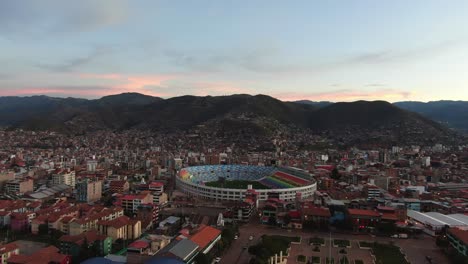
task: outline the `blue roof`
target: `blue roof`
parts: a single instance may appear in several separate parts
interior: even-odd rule
[[[81,264],[116,264],[120,262],[115,262],[111,260],[101,257],[96,257],[83,261],[85,262],[81,262]]]
[[[146,261],[145,264],[184,264],[184,262],[174,258],[164,257],[156,257]]]

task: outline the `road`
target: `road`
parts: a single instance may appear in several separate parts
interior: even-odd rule
[[[221,264],[247,264],[251,257],[247,249],[243,249],[259,242],[262,235],[266,234],[271,235],[302,236],[303,241],[314,236],[322,237],[327,241],[330,233],[305,231],[299,230],[293,230],[289,231],[284,229],[276,228],[258,224],[248,223],[239,228],[240,235],[238,239],[234,241],[230,248],[222,257]],[[442,264],[449,263],[445,255],[436,247],[434,238],[426,235],[422,235],[416,239],[397,239],[386,237],[377,237],[366,234],[358,235],[343,233],[332,233],[332,239],[345,239],[353,241],[374,241],[386,243],[393,241],[396,245],[401,247],[411,264],[428,264],[424,256],[431,256],[434,263]],[[299,245],[293,245],[293,247],[310,247],[307,242],[303,242]],[[249,241],[250,234],[254,236],[253,241]],[[293,256],[288,260],[295,262],[293,258],[297,256]]]

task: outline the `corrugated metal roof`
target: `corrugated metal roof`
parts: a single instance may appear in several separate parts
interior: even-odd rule
[[[186,239],[182,239],[184,240],[179,241],[174,247],[169,250],[169,252],[182,259],[185,260],[192,255],[194,251],[196,251],[199,247],[198,245],[190,240]]]

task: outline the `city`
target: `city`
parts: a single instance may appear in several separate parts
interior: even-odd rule
[[[297,0],[293,1],[133,0],[0,0],[0,264],[457,264],[468,264],[468,7],[468,0],[385,1],[364,0],[346,1]]]

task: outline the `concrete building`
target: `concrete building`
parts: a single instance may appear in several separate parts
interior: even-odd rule
[[[128,240],[132,240],[136,239],[140,237],[142,233],[141,224],[140,220],[131,219],[126,216],[122,216],[112,220],[102,220],[97,223],[99,233],[111,237],[114,241],[119,239]]]
[[[11,181],[7,182],[5,185],[5,191],[6,193],[17,194],[21,195],[33,191],[33,180],[29,178],[25,179],[18,179]]]
[[[126,195],[120,198],[121,204],[125,212],[130,213],[136,213],[140,205],[149,204],[153,204],[153,196],[151,193],[147,192],[142,192],[142,193],[134,195]]]
[[[77,201],[84,202],[95,202],[101,199],[102,195],[102,181],[92,181],[88,179],[86,179],[76,184],[76,189],[77,195],[76,197]]]
[[[76,178],[75,171],[71,171],[67,170],[69,171],[61,171],[58,173],[52,175],[52,185],[58,185],[63,184],[73,187],[71,188],[75,188],[76,182]]]

